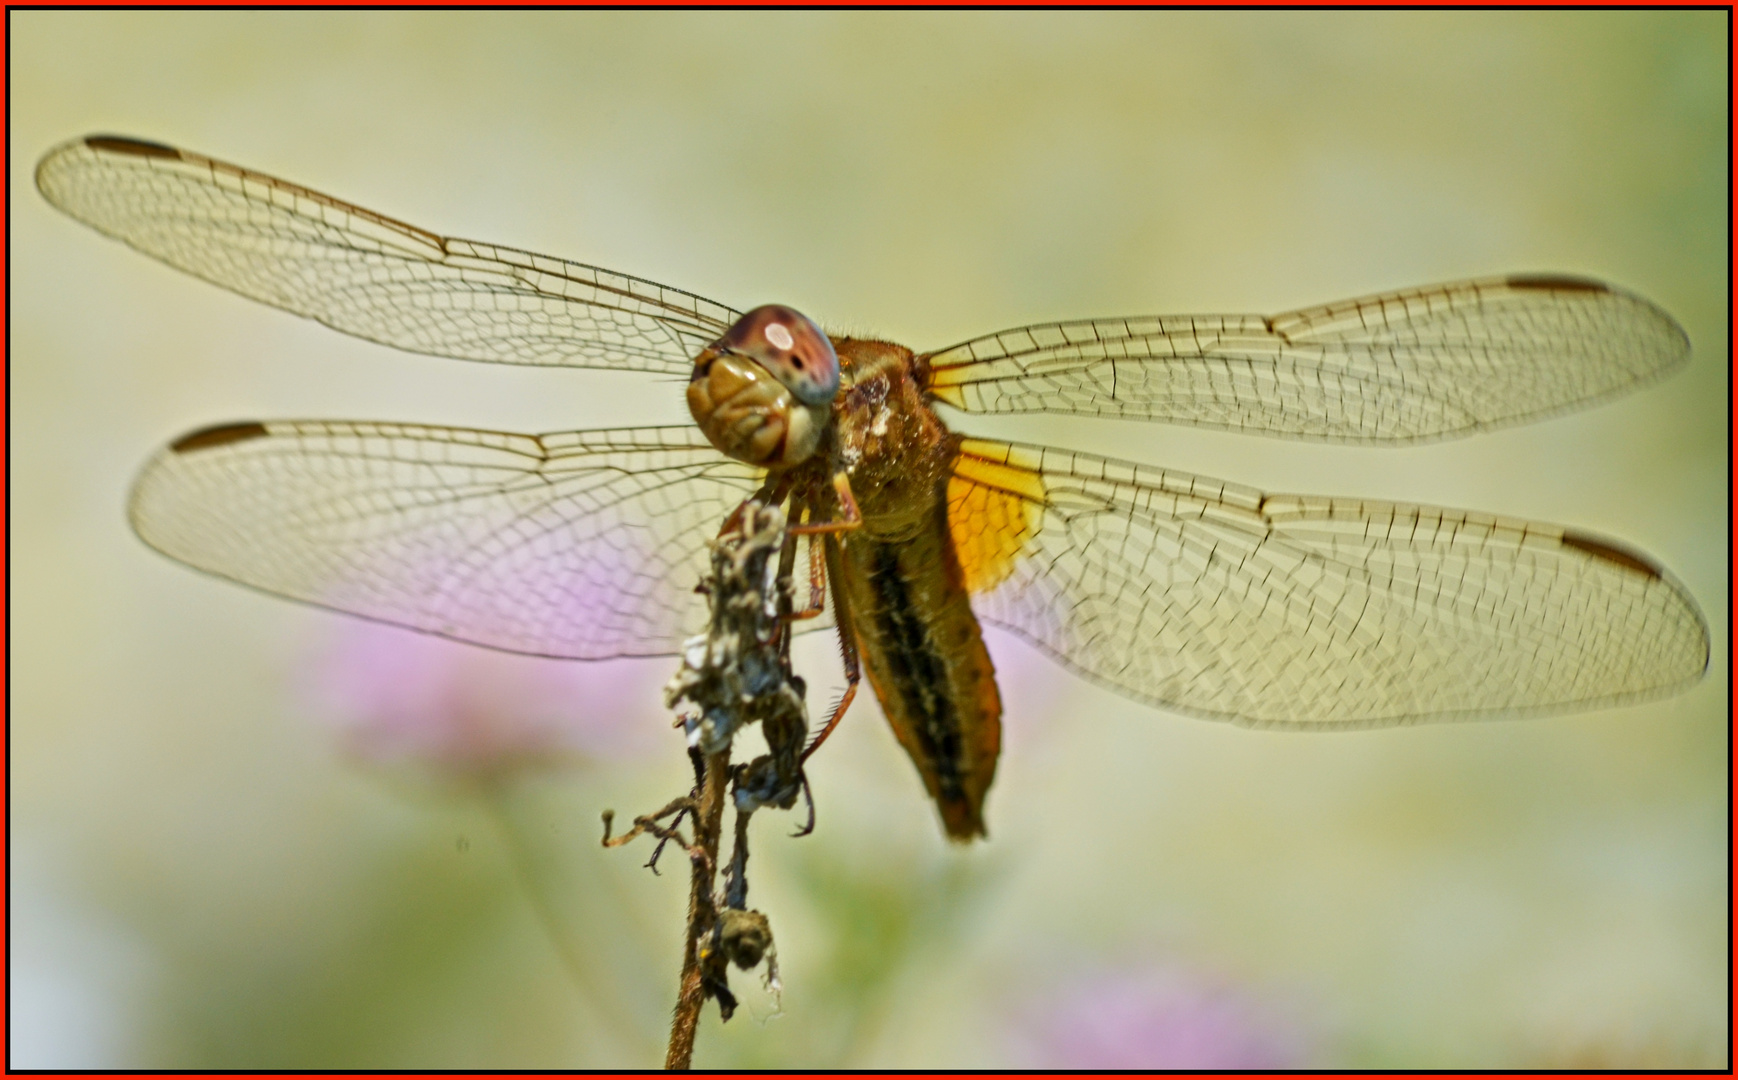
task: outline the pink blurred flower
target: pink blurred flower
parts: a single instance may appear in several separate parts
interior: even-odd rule
[[[1073,1069],[1213,1069],[1258,1070],[1306,1067],[1312,1055],[1310,1034],[1282,1001],[1171,965],[1103,967],[1075,973],[1027,998],[1016,1010],[1019,1021],[1012,1039],[1024,1067]]]
[[[298,684],[308,708],[335,727],[349,752],[375,765],[417,764],[460,776],[482,776],[525,766],[591,759],[620,760],[661,748],[675,752],[676,743],[661,707],[660,689],[672,662],[624,661],[596,662],[561,661],[505,653],[360,619],[332,620],[332,633],[311,651]]]

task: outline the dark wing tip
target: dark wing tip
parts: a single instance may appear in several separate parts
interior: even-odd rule
[[[1651,579],[1661,579],[1663,575],[1661,570],[1636,553],[1618,547],[1606,541],[1573,532],[1565,531],[1560,539],[1564,545],[1641,574]]]
[[[85,145],[93,150],[147,157],[179,158],[182,154],[179,150],[159,143],[122,136],[102,135],[95,135],[84,138]]]
[[[237,422],[210,426],[187,433],[172,442],[168,448],[175,453],[190,453],[257,438],[267,437],[269,433],[265,425],[258,422]]]
[[[1609,292],[1611,287],[1597,280],[1570,275],[1543,273],[1510,274],[1506,279],[1506,283],[1510,288],[1562,291]]]

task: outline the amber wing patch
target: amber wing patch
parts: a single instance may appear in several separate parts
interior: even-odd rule
[[[1004,444],[963,439],[948,485],[948,519],[951,536],[968,593],[984,593],[1010,577],[1024,548],[1041,527],[1046,488],[1037,469],[1020,462],[1017,450]]]

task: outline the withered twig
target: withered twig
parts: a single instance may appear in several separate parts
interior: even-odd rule
[[[758,806],[791,807],[804,787],[800,756],[807,728],[803,681],[791,674],[788,658],[791,548],[782,512],[752,500],[732,515],[731,526],[714,545],[707,593],[711,610],[708,631],[684,644],[682,666],[665,691],[669,706],[690,705],[683,721],[698,776],[695,790],[652,815],[637,817],[631,832],[611,837],[612,815],[605,814],[605,846],[618,846],[646,833],[687,850],[691,864],[691,891],[682,969],[665,1068],[682,1071],[690,1067],[699,1019],[706,998],[717,1000],[722,1018],[728,1021],[737,1003],[725,976],[730,962],[746,970],[766,961],[769,986],[777,988],[776,961],[769,924],[761,913],[743,910],[746,895],[747,819]],[[735,850],[725,899],[715,893],[724,805],[732,788],[738,816]],[[762,722],[771,753],[732,769],[729,749],[737,731]],[[684,815],[692,821],[692,841],[683,838],[678,828]]]
[[[624,845],[643,834],[650,833],[659,838],[659,852],[666,843],[673,842],[687,850],[692,850],[692,846],[682,838],[676,828],[683,814],[695,812],[698,807],[697,796],[692,795],[679,797],[654,814],[637,816],[634,820],[634,826],[630,831],[619,836],[611,836],[615,813],[607,809],[601,814],[604,826],[603,847],[612,848]],[[665,817],[673,817],[671,825],[666,826],[660,823]],[[648,868],[656,869],[649,863]]]
[[[665,1068],[669,1070],[688,1070],[691,1066],[695,1036],[708,989],[702,972],[701,942],[711,936],[718,917],[712,896],[729,768],[729,744],[723,750],[707,756],[697,809],[694,816],[695,842],[689,849],[691,860],[691,888],[688,921],[679,986]]]

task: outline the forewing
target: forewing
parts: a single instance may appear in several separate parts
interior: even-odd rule
[[[1616,702],[1663,692],[1700,677],[1708,658],[1708,630],[1687,591],[1644,558],[1605,540],[1557,527],[1451,510],[1373,501],[1273,495],[1190,475],[1045,448],[966,439],[949,488],[950,524],[979,617],[1013,630],[1079,673],[1133,697],[1182,712],[1260,726],[1347,727],[1517,714]]]
[[[51,203],[73,217],[185,272],[359,337],[420,353],[499,363],[629,369],[687,376],[694,356],[738,318],[737,312],[693,294],[627,275],[505,247],[444,237],[284,181],[167,146],[118,137],[91,137],[57,146],[36,167],[37,186]]]
[[[931,354],[931,391],[937,399],[967,412],[1045,412],[1164,421],[1324,441],[1404,443],[1447,437],[1528,421],[1599,401],[1656,378],[1686,359],[1689,346],[1684,332],[1667,313],[1642,298],[1595,281],[1556,275],[1513,275],[1394,292],[1271,316],[1164,316],[1042,324],[989,335]]]
[[[386,423],[296,421],[234,424],[190,433],[157,453],[137,480],[129,508],[134,529],[153,547],[194,567],[284,596],[469,642],[523,653],[585,659],[671,654],[705,625],[706,603],[694,591],[709,567],[707,544],[742,498],[756,491],[763,472],[723,457],[691,427],[655,427],[529,435]]]

